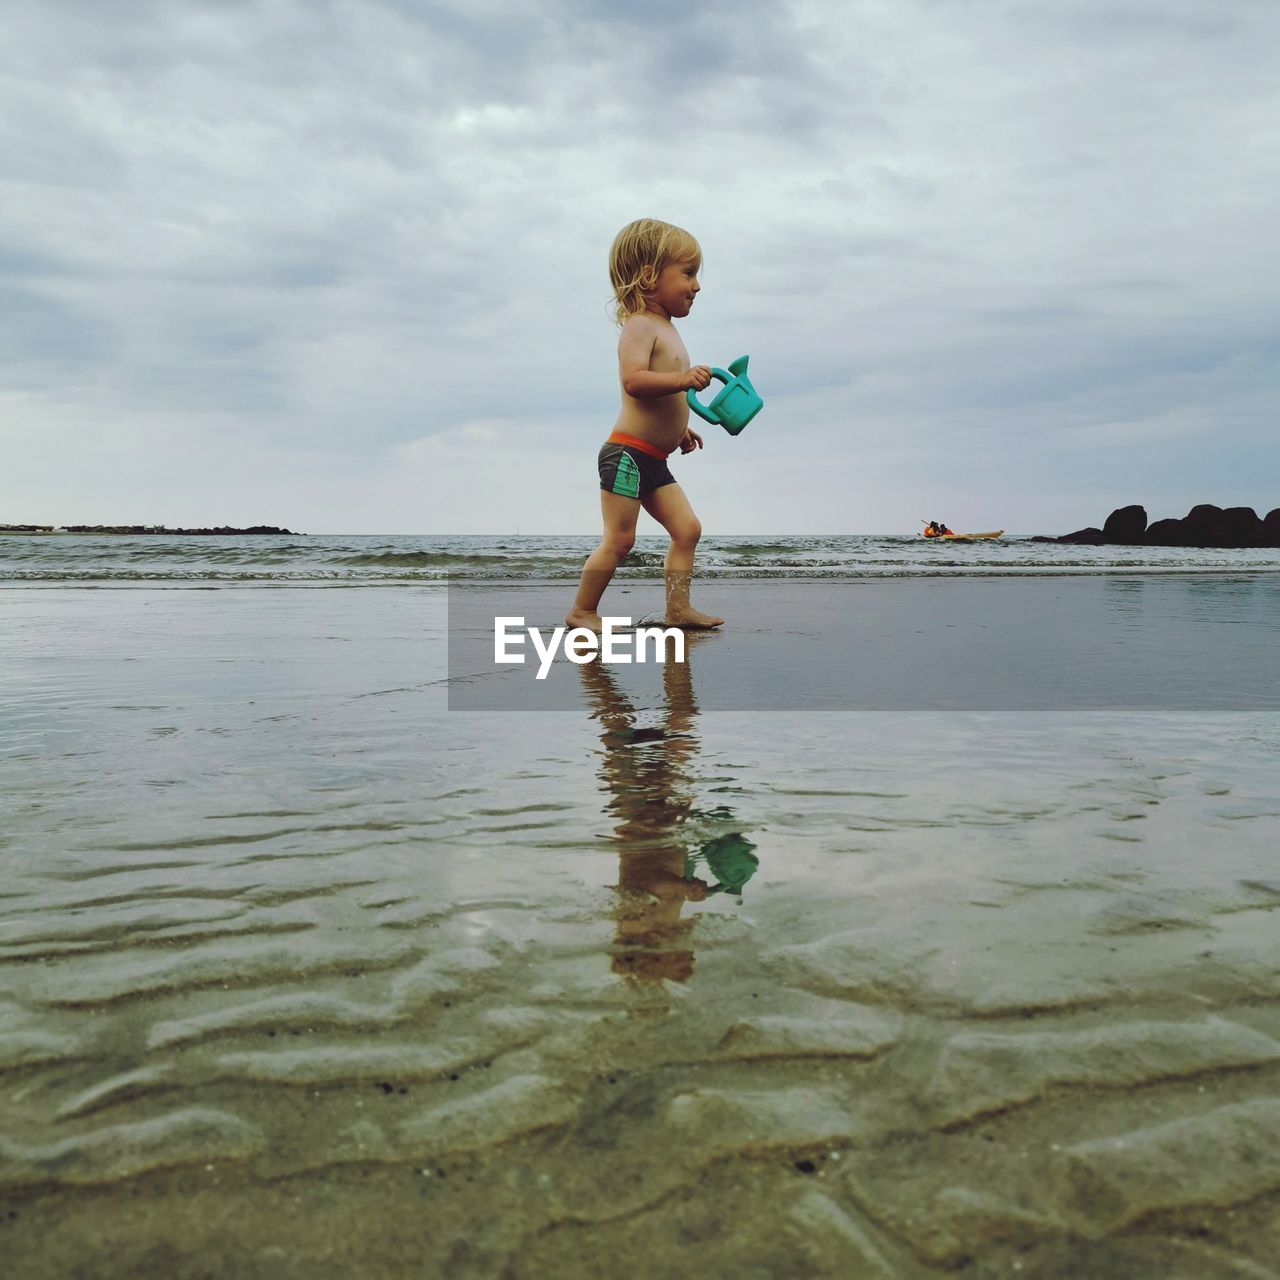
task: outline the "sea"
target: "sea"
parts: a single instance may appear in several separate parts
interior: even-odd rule
[[[603,1276],[632,1261],[650,1275],[995,1277],[1264,1277],[1280,1255],[1280,879],[1276,872],[1280,551],[1048,545],[1021,537],[946,546],[898,535],[704,537],[698,565],[726,628],[691,640],[688,662],[640,668],[556,663],[566,693],[549,711],[474,712],[454,695],[494,687],[504,708],[542,687],[529,670],[455,671],[459,605],[501,597],[557,622],[594,536],[0,536],[0,1257],[5,1280],[59,1276]],[[663,538],[640,537],[616,600],[659,609]]]
[[[121,585],[134,583],[381,584],[459,580],[487,581],[575,579],[597,539],[591,535],[295,535],[223,536],[46,534],[0,536],[0,582],[11,584],[95,583]],[[707,578],[841,578],[990,574],[1187,573],[1207,574],[1280,572],[1280,548],[1220,549],[1074,545],[1036,542],[1024,534],[971,543],[943,543],[895,534],[794,535],[705,535],[698,549],[698,574]],[[621,570],[623,576],[660,576],[666,539],[642,534]]]

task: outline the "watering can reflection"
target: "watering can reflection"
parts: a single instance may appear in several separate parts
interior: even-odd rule
[[[759,858],[752,852],[757,846],[740,833],[731,833],[719,837],[704,845],[699,852],[685,857],[684,879],[689,880],[696,876],[698,863],[703,863],[718,882],[708,890],[708,894],[723,892],[740,897],[746,884],[759,868]]]
[[[708,422],[720,425],[731,435],[739,434],[764,405],[747,376],[748,356],[744,355],[730,363],[728,372],[715,367],[711,369],[712,376],[725,384],[708,405],[701,404],[692,388],[686,392],[689,407]]]

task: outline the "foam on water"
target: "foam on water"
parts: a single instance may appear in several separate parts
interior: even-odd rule
[[[58,535],[0,536],[0,582],[33,584],[59,582],[114,583],[376,583],[442,580],[555,580],[576,578],[597,539],[591,536],[344,535],[225,537]],[[699,574],[710,577],[825,577],[994,573],[1181,572],[1274,572],[1280,570],[1280,548],[1224,549],[1057,545],[1033,542],[1023,535],[966,544],[940,543],[912,535],[706,536],[698,549]],[[623,576],[661,576],[665,538],[642,534],[621,572]]]

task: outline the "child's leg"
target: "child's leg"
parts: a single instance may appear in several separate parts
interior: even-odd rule
[[[602,626],[598,610],[600,600],[618,565],[634,544],[636,527],[641,505],[640,501],[602,490],[600,495],[604,529],[601,541],[586,561],[574,602],[564,622],[571,627],[585,627],[598,633]]]
[[[713,627],[721,625],[725,619],[692,609],[689,598],[695,550],[701,534],[701,526],[679,484],[667,484],[653,490],[643,501],[645,509],[665,528],[671,539],[665,561],[666,607],[665,620],[672,625],[690,627]]]

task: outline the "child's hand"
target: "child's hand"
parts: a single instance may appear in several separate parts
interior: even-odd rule
[[[682,390],[702,390],[711,382],[711,370],[709,366],[693,366],[685,372]]]
[[[679,447],[681,454],[686,454],[704,446],[702,437],[691,429],[687,428],[679,443]]]

